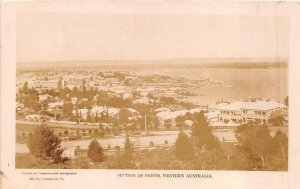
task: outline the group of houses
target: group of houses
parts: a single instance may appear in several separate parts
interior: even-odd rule
[[[91,77],[87,79],[85,73],[79,72],[70,76],[66,76],[58,78],[56,73],[50,73],[46,75],[23,74],[16,86],[22,87],[25,81],[28,81],[28,88],[35,88],[60,89],[59,82],[62,87],[72,88],[76,86],[79,90],[83,85],[87,88],[94,88],[97,90],[105,91],[108,97],[120,97],[123,99],[130,99],[133,104],[160,104],[160,97],[171,97],[177,99],[183,91],[182,87],[188,84],[185,80],[179,81],[161,76],[145,79],[139,79],[138,77],[125,74],[127,79],[133,81],[129,86],[121,83],[116,74],[118,74],[113,72],[94,73]],[[170,120],[174,123],[177,117],[186,115],[187,113],[192,114],[205,110],[207,119],[212,126],[236,126],[253,121],[263,124],[269,124],[270,119],[279,114],[283,116],[287,123],[287,106],[281,103],[270,100],[263,99],[255,100],[251,99],[246,101],[220,102],[203,107],[199,105],[198,108],[188,109],[171,109],[168,107],[162,107],[155,110],[154,113],[158,119],[161,127],[165,122]],[[83,120],[90,116],[95,117],[105,113],[111,117],[118,119],[120,113],[120,109],[115,107],[108,107],[97,105],[89,109],[83,108],[80,109],[74,108],[77,103],[88,101],[88,98],[82,98],[72,97],[70,100],[73,106],[72,115],[80,116]],[[56,121],[56,115],[62,113],[65,102],[57,97],[53,97],[49,94],[45,93],[39,93],[38,98],[39,105],[50,99],[52,100],[46,104],[45,110],[54,115]],[[193,81],[198,85],[208,83],[217,83],[220,81],[208,80]],[[23,103],[17,102],[17,110],[21,110],[25,109]],[[35,120],[37,116],[28,116],[29,120]],[[93,101],[97,100],[98,96],[93,96]],[[128,111],[137,111],[129,108]],[[166,106],[162,102],[161,106]],[[29,115],[29,113],[24,114]]]
[[[205,115],[207,119],[211,126],[236,126],[247,123],[250,121],[253,121],[262,124],[269,124],[269,120],[275,116],[281,115],[284,117],[284,121],[288,121],[287,114],[287,106],[281,103],[276,102],[272,100],[255,100],[253,101],[238,101],[223,103],[212,104],[205,107],[201,107],[197,108],[182,110],[172,110],[168,107],[164,107],[158,108],[154,110],[154,114],[158,118],[160,126],[164,126],[167,121],[171,121],[175,126],[175,121],[178,116],[192,115],[201,111],[206,111]],[[120,110],[119,108],[100,106],[95,106],[90,109],[84,108],[71,111],[73,115],[80,115],[81,119],[86,120],[89,114],[93,117],[101,114],[106,113],[111,117],[119,119]],[[58,107],[62,108],[64,102],[57,102],[49,103],[48,108],[49,111],[54,110]],[[127,108],[131,113],[127,115],[133,115],[141,117],[139,114],[139,112],[131,108]],[[32,116],[28,116],[28,120],[33,120]],[[191,120],[187,120],[187,124],[191,122]]]
[[[187,113],[192,114],[199,112],[203,110],[206,112],[205,115],[208,121],[211,126],[237,126],[248,123],[251,121],[262,125],[265,124],[270,124],[270,119],[280,115],[283,117],[285,124],[287,124],[288,119],[287,110],[287,106],[284,104],[276,102],[272,100],[264,100],[260,100],[238,101],[222,103],[212,104],[205,107],[201,107],[188,110],[180,110],[172,111],[167,108],[160,108],[154,111],[157,111],[156,115],[159,119],[161,125],[165,123],[168,120],[174,123],[177,117],[187,115]]]

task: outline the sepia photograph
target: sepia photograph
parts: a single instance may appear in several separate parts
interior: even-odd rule
[[[289,19],[281,16],[201,15],[192,14],[126,13],[52,12],[19,11],[16,16],[16,56],[15,127],[15,168],[20,169],[132,169],[155,170],[221,170],[244,171],[288,171],[289,111],[288,73],[289,61]]]
[[[170,188],[247,189],[299,189],[300,145],[299,89],[300,35],[300,4],[295,2],[229,1],[224,2],[191,0],[177,1],[109,0],[105,1],[91,0],[24,1],[0,2],[0,126],[0,189],[39,188],[74,189],[87,188],[96,189],[100,187],[111,189],[127,188],[134,189]]]

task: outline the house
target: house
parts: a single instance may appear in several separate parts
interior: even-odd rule
[[[125,108],[127,109],[123,109],[123,111],[127,111],[127,115],[129,115],[128,120],[131,121],[141,119],[142,117],[137,110],[136,110],[132,108]]]
[[[210,125],[215,125],[219,123],[219,119],[218,114],[217,112],[208,112],[204,114],[206,116],[207,120]]]
[[[238,101],[230,103],[222,103],[215,106],[209,106],[209,111],[212,112],[216,113],[218,116],[218,125],[232,125],[230,126],[239,125],[244,123],[248,123],[250,121],[256,121],[262,124],[268,124],[272,113],[276,111],[277,110],[284,109],[288,108],[285,105],[274,101],[258,100],[254,101]]]
[[[73,97],[71,98],[71,102],[73,105],[77,104],[78,100],[78,98],[77,97]]]
[[[45,90],[56,89],[58,86],[58,80],[44,80],[42,81],[36,81],[32,83],[32,87],[35,88],[40,88],[41,90]]]
[[[88,115],[93,116],[93,117],[97,115],[97,116],[101,116],[102,113],[107,114],[108,114],[109,117],[117,118],[119,114],[120,110],[119,108],[115,108],[102,106],[95,106],[90,109],[85,109],[87,108],[82,109],[74,110],[72,112],[73,115],[77,115],[81,116],[82,119],[87,119]]]
[[[31,115],[27,115],[25,118],[26,120],[31,121],[39,121],[41,116],[36,114],[29,114]]]
[[[157,113],[160,112],[169,111],[167,112],[171,111],[169,108],[165,107],[160,107],[162,108],[158,108],[153,111]]]
[[[25,105],[23,103],[17,102],[16,103],[17,110],[18,108],[19,110],[25,107]]]
[[[57,120],[57,116],[59,116],[63,114],[63,108],[64,102],[62,101],[56,101],[58,102],[53,102],[48,104],[48,108],[47,110],[50,114],[54,115],[54,119]]]
[[[187,114],[187,113],[194,114],[200,112],[201,110],[200,108],[196,108],[187,110],[168,111],[167,108],[161,108],[161,110],[165,110],[166,111],[161,111],[157,113],[156,114],[156,115],[158,118],[160,125],[164,125],[165,123],[165,121],[170,120],[173,122],[175,122],[175,119],[179,116],[183,116]]]
[[[67,84],[66,87],[70,89],[71,90],[72,90],[76,87],[78,89],[79,89],[81,85],[77,84]]]
[[[150,103],[150,99],[146,97],[142,97],[144,98],[140,98],[133,100],[133,104],[149,104]]]
[[[62,101],[56,101],[58,102],[53,102],[48,104],[48,108],[47,111],[62,110],[62,108],[64,104],[64,102]]]
[[[79,118],[86,119],[87,119],[87,116],[89,112],[89,109],[84,108],[84,109],[73,110],[72,113],[75,117],[77,115],[81,117]]]
[[[52,97],[51,95],[47,94],[40,94],[42,95],[38,95],[39,101],[39,103],[41,103],[47,100]]]

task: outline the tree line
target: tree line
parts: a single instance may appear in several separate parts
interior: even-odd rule
[[[287,170],[288,162],[288,136],[281,131],[279,129],[273,137],[271,134],[269,128],[270,127],[258,125],[254,122],[249,122],[236,128],[235,133],[238,143],[229,145],[221,142],[212,134],[211,126],[210,128],[202,111],[200,112],[195,120],[191,130],[190,136],[182,131],[179,134],[176,143],[176,155],[179,159],[192,162],[194,168],[199,169],[218,169],[241,170]]]

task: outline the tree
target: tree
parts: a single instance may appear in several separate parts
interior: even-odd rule
[[[196,154],[194,158],[191,160],[193,169],[200,170],[218,170],[226,168],[226,161],[228,161],[223,151],[216,149],[211,149],[210,151],[206,151],[205,153]]]
[[[128,118],[129,117],[133,116],[132,115],[132,113],[127,109],[123,108],[122,110],[121,108],[119,115],[119,119],[120,123],[125,124],[129,121]]]
[[[240,149],[245,151],[248,156],[248,158],[250,162],[254,168],[265,168],[268,162],[269,157],[271,156],[274,151],[273,149],[278,147],[276,147],[272,142],[272,138],[270,134],[269,130],[267,126],[255,126],[254,123],[249,123],[251,124],[239,126],[236,130],[236,137],[239,141]]]
[[[88,149],[88,157],[94,162],[99,162],[103,161],[104,157],[103,151],[102,147],[101,147],[99,142],[97,140],[93,139],[90,143]]]
[[[99,122],[99,118],[98,113],[97,111],[94,117],[94,122],[97,123]]]
[[[157,130],[158,130],[159,126],[159,120],[157,116],[151,116],[153,117],[152,122],[153,120],[154,129]]]
[[[272,117],[269,119],[269,123],[270,123],[275,126],[281,126],[285,124],[285,119],[283,115],[279,115]]]
[[[176,103],[176,100],[172,97],[166,97],[162,96],[160,99],[160,102],[167,105],[171,105]]]
[[[118,159],[118,163],[117,163],[119,168],[129,169],[130,168],[134,168],[135,166],[133,160],[133,144],[130,140],[128,135],[126,135],[126,137],[124,145],[124,154],[121,155],[119,161]]]
[[[28,89],[28,82],[26,80],[23,86],[23,92],[26,93],[27,93]]]
[[[87,115],[86,121],[90,123],[92,120],[92,118],[90,110],[88,110]]]
[[[83,85],[81,87],[81,92],[79,94],[81,95],[79,96],[82,100],[82,98],[87,98],[87,96],[88,92],[86,87],[87,86]]]
[[[176,127],[183,128],[184,126],[184,121],[186,120],[185,117],[186,116],[178,116],[178,118],[177,116],[175,120],[176,122]]]
[[[53,153],[52,158],[54,163],[59,163],[64,162],[68,160],[70,159],[66,157],[62,157],[62,155],[64,151],[63,149],[56,149]]]
[[[86,79],[82,79],[82,86],[85,86],[86,82]]]
[[[61,77],[57,83],[58,89],[62,89],[63,83],[63,81]]]
[[[276,152],[282,156],[282,159],[287,160],[288,158],[288,138],[282,131],[278,130],[276,133],[276,134],[273,139],[273,141],[275,144],[275,148]]]
[[[176,154],[179,159],[185,160],[190,159],[193,155],[193,148],[190,140],[186,133],[185,134],[182,130],[178,135],[178,137],[176,141]]]
[[[289,104],[289,100],[288,95],[284,100],[286,106],[290,105]]]
[[[219,148],[220,146],[219,140],[212,134],[212,130],[208,123],[203,111],[197,113],[194,118],[192,127],[191,132],[193,142],[196,146],[197,147],[207,150],[209,150],[215,148]]]
[[[64,103],[63,106],[63,114],[68,117],[71,117],[72,115],[73,108],[73,104],[71,103]]]
[[[172,126],[172,120],[168,119],[170,120],[166,120],[165,123],[165,127],[169,130]]]
[[[123,99],[120,97],[110,97],[112,98],[107,98],[107,106],[119,108],[126,108],[131,107],[131,101],[128,99]]]
[[[127,134],[125,142],[124,147],[125,152],[124,155],[127,160],[130,160],[132,158],[133,146],[133,145],[130,140],[128,135]]]
[[[113,168],[124,169],[131,169],[136,168],[136,167],[133,160],[133,154],[132,156],[133,150],[133,144],[130,140],[128,135],[126,135],[126,137],[124,145],[124,149],[125,149],[123,154],[119,156],[117,156],[117,158],[114,162],[113,160],[113,165],[109,165],[112,166]],[[115,146],[115,149],[119,151],[120,151],[120,146]]]
[[[45,126],[39,126],[41,127],[36,127],[36,128],[33,133],[32,137],[30,137],[27,143],[30,153],[31,153],[35,156],[44,158],[49,157],[51,157],[55,151],[57,149],[60,147],[60,143],[61,143],[60,139],[55,135],[53,131],[49,129]]]
[[[36,90],[32,89],[27,89],[26,92],[27,90],[26,94],[27,94],[24,99],[24,103],[25,107],[31,108],[32,109],[36,111],[38,111],[42,108],[41,107],[39,103],[38,92]],[[25,83],[24,85],[26,86]]]
[[[79,91],[77,87],[75,87],[72,89],[71,96],[74,97],[78,97],[79,95]]]

